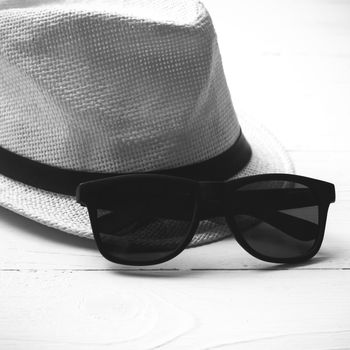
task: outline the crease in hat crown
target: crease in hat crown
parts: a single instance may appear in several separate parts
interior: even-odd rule
[[[148,171],[178,167],[203,161],[215,157],[231,147],[239,136],[240,128],[232,104],[225,78],[215,31],[209,14],[201,3],[192,0],[164,1],[156,0],[102,1],[0,1],[0,146],[18,154],[45,164],[73,170],[100,172],[127,172]]]

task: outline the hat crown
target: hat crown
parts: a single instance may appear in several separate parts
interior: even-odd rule
[[[197,21],[198,17],[202,15],[205,9],[199,1],[191,0],[177,0],[173,1],[155,0],[0,0],[0,10],[9,9],[15,9],[31,11],[59,10],[64,11],[99,13],[100,14],[105,13],[118,16],[151,21],[158,23],[171,23],[181,25],[190,25]]]
[[[121,172],[148,171],[177,167],[202,161],[214,157],[229,148],[239,136],[239,125],[233,109],[223,70],[217,39],[209,14],[199,2],[186,0],[168,2],[152,0],[113,1],[113,7],[110,1],[33,1],[0,1],[0,124],[0,146],[26,157],[46,164],[68,169],[98,172]]]

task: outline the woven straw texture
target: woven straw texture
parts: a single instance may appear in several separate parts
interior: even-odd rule
[[[48,164],[71,169],[100,172],[124,172],[141,171],[180,166],[211,158],[227,149],[238,138],[239,126],[235,117],[224,76],[214,28],[207,12],[199,3],[191,1],[95,1],[74,1],[67,7],[63,1],[50,1],[45,5],[4,10],[0,11],[0,45],[1,49],[0,68],[0,145],[23,156]],[[150,15],[155,11],[155,18],[137,18],[143,8],[147,8]]]
[[[240,126],[232,105],[224,74],[215,31],[210,16],[201,3],[190,0],[113,0],[53,0],[0,0],[0,146],[26,157],[43,163],[69,169],[98,172],[138,172],[172,168],[199,162],[215,157],[233,145],[239,134]],[[77,204],[74,198],[44,191],[22,184],[0,175],[0,205],[44,224],[78,236],[93,238],[86,209]],[[253,149],[253,159],[237,177],[269,172],[293,172],[293,166],[279,143],[257,124],[240,120],[243,130]],[[230,234],[223,220],[203,221],[191,246],[212,242]]]

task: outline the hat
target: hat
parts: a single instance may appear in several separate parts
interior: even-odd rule
[[[257,122],[236,116],[225,78],[216,35],[210,16],[202,3],[192,0],[113,0],[0,0],[0,205],[43,224],[80,237],[93,238],[87,209],[76,202],[74,192],[76,185],[86,180],[127,173],[160,172],[179,173],[183,170],[194,169],[199,178],[235,178],[263,173],[293,172],[293,165],[279,142]],[[191,246],[200,245],[221,239],[231,234],[223,219],[201,221]]]

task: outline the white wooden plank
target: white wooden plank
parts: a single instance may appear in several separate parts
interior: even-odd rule
[[[350,106],[348,97],[350,93],[350,44],[350,1],[315,1],[268,0],[264,1],[250,0],[246,1],[232,0],[219,3],[215,0],[203,0],[210,12],[217,32],[225,70],[233,101],[238,114],[247,114],[264,122],[278,135],[289,149],[306,150],[349,150],[350,145],[348,141]]]
[[[350,286],[349,271],[239,271],[233,272],[215,271],[125,272],[108,271],[90,272],[1,272],[0,300],[5,301],[1,304],[0,329],[0,349],[7,349],[111,349],[208,349],[322,349],[349,349],[350,341],[350,302],[349,298]]]

